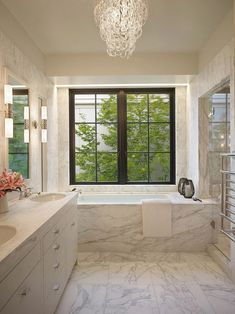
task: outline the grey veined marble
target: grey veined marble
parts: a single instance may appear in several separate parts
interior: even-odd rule
[[[235,314],[235,286],[226,275],[211,259],[206,253],[155,253],[155,263],[153,253],[144,253],[144,261],[140,261],[140,257],[129,254],[111,253],[79,253],[79,261],[73,272],[57,310],[56,314],[152,314],[156,313],[167,314],[197,313],[212,314]],[[129,261],[130,257],[134,260]]]
[[[208,204],[191,203],[185,204],[173,204],[172,209],[172,236],[168,238],[143,238],[142,218],[141,205],[122,205],[118,204],[112,205],[78,205],[78,225],[79,237],[78,248],[79,252],[93,251],[106,252],[150,252],[154,251],[158,252],[197,251],[201,251],[205,250],[208,244],[212,243],[215,239],[213,231],[210,225],[213,215],[214,205]]]

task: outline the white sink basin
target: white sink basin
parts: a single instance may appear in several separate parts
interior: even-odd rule
[[[47,193],[49,194],[44,194],[35,196],[30,198],[31,201],[38,202],[48,202],[62,199],[67,195],[63,194],[53,193]]]
[[[0,245],[4,244],[6,242],[11,239],[11,238],[15,236],[16,232],[16,228],[15,228],[11,226],[4,225],[0,225]]]

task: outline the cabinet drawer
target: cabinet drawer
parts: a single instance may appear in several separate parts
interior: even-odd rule
[[[56,285],[60,284],[61,280],[64,279],[64,270],[66,267],[66,251],[65,236],[63,232],[57,239],[50,247],[44,257],[44,286],[45,296],[47,296],[53,288]]]
[[[44,237],[43,240],[43,252],[45,253],[52,244],[62,233],[66,225],[66,219],[60,219],[50,230]]]
[[[19,262],[16,266],[11,272],[0,284],[0,311],[2,308],[7,302],[21,284],[39,261],[40,259],[40,246],[38,243],[33,250]]]
[[[1,314],[25,314],[27,313],[42,314],[42,310],[43,304],[42,305],[43,295],[43,288],[42,263],[38,263],[36,267],[32,271],[21,285],[17,290],[13,296],[1,312]]]
[[[65,287],[66,281],[64,280],[60,280],[62,281],[59,281],[52,287],[47,296],[45,296],[44,301],[44,313],[49,314],[50,314],[54,313],[59,302],[61,296]]]

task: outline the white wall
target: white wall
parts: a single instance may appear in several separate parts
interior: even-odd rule
[[[211,34],[203,48],[201,50],[199,56],[199,72],[203,71],[204,67],[206,67],[210,62],[223,48],[228,42],[230,42],[233,37],[233,13],[231,10],[225,17],[217,27],[215,31]]]
[[[43,54],[40,50],[31,39],[26,32],[10,12],[3,4],[0,0],[0,28],[7,37],[14,42],[24,55],[28,57],[30,61],[40,69],[40,70],[45,71],[45,58]]]

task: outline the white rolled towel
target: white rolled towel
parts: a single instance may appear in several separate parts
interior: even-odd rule
[[[163,200],[150,199],[142,201],[142,207],[143,229],[143,237],[170,237],[172,234],[172,206],[170,200]]]

